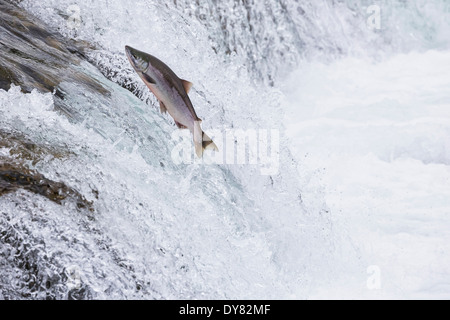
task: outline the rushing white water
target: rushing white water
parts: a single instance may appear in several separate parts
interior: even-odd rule
[[[21,5],[67,36],[98,44],[90,59],[98,66],[103,67],[114,82],[132,81],[138,88],[137,97],[104,77],[90,65],[79,66],[99,80],[111,93],[111,97],[91,96],[68,83],[62,85],[83,120],[71,122],[53,109],[52,94],[24,94],[16,87],[0,92],[1,127],[6,131],[19,132],[36,143],[54,146],[68,154],[62,158],[47,157],[34,166],[49,179],[66,182],[94,203],[94,214],[88,214],[69,204],[62,206],[22,190],[0,198],[0,229],[10,235],[2,255],[15,256],[14,243],[21,243],[24,253],[37,267],[42,287],[29,287],[30,277],[11,260],[2,261],[1,283],[11,283],[2,293],[5,297],[62,298],[144,298],[148,299],[213,298],[446,298],[450,297],[449,219],[450,161],[449,64],[449,5],[444,1],[379,1],[381,30],[368,28],[370,1],[276,1],[272,2],[206,1],[201,5],[186,1],[162,2],[140,0],[131,5],[122,1],[80,1],[22,1]],[[182,77],[194,82],[191,98],[205,129],[277,129],[280,133],[279,172],[271,176],[263,175],[257,165],[176,165],[171,158],[173,125],[157,111],[155,100],[132,71],[123,53],[127,44],[160,57]],[[6,149],[0,149],[0,156],[13,157]]]
[[[450,286],[449,228],[450,187],[450,90],[450,52],[429,51],[424,53],[401,54],[377,64],[354,58],[343,59],[329,65],[318,63],[306,64],[285,83],[290,103],[286,119],[288,130],[297,159],[301,159],[302,170],[316,172],[317,183],[325,189],[325,200],[332,213],[336,228],[345,230],[350,242],[369,266],[376,266],[381,275],[380,289],[370,293],[362,291],[361,296],[399,298],[448,298]],[[347,278],[347,282],[331,286],[332,293],[320,291],[319,296],[331,297],[354,297],[360,284]],[[355,276],[358,271],[351,262],[348,267]],[[310,195],[304,194],[304,198],[316,199],[313,189]],[[292,82],[299,84],[302,90],[292,88]]]

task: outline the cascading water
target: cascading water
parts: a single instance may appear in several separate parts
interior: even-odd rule
[[[17,85],[0,92],[0,162],[15,164],[10,172],[26,171],[28,177],[44,176],[50,182],[63,183],[67,192],[62,199],[38,192],[30,184],[0,192],[0,298],[113,299],[262,299],[328,297],[449,297],[450,277],[448,254],[449,163],[448,124],[449,45],[448,38],[450,8],[446,1],[250,1],[135,1],[132,6],[120,0],[85,1],[45,0],[40,2],[24,0],[17,3],[23,10],[62,35],[64,39],[86,44],[83,53],[72,48],[73,59],[60,54],[57,71],[46,65],[59,80],[56,91],[35,90],[23,93]],[[126,44],[160,57],[180,76],[194,83],[190,96],[206,130],[276,130],[280,137],[276,172],[262,175],[261,164],[233,164],[175,163],[171,154],[178,142],[171,137],[178,130],[167,117],[158,113],[157,102],[131,68],[123,52]],[[381,9],[379,28],[368,28],[372,4]],[[381,284],[369,285],[367,269],[382,273]],[[16,61],[40,68],[36,52],[32,61],[22,54]],[[414,260],[414,247],[426,259]],[[5,49],[0,58],[15,54]],[[29,40],[20,49],[27,52]]]

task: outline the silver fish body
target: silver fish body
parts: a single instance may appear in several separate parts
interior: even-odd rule
[[[128,59],[135,70],[147,86],[160,102],[160,109],[162,113],[168,112],[180,129],[186,128],[190,130],[193,136],[196,153],[198,157],[202,157],[204,149],[219,150],[214,143],[203,131],[200,126],[201,120],[197,115],[188,94],[192,84],[188,81],[179,78],[167,65],[157,58],[149,54],[130,47],[126,45],[125,49]]]

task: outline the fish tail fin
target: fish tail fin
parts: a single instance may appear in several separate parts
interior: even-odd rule
[[[219,150],[215,143],[214,143],[210,137],[203,132],[203,142],[202,144],[203,150],[212,150],[218,152]]]
[[[196,155],[200,158],[202,158],[204,150],[213,150],[217,152],[218,151],[218,147],[216,145],[209,136],[204,133],[200,126],[201,121],[195,121],[194,128],[194,142]]]

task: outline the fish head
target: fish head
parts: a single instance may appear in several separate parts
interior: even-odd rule
[[[152,85],[156,85],[156,80],[155,82],[157,68],[151,64],[157,59],[151,55],[128,46],[125,47],[127,56],[132,66],[147,86],[152,90]]]
[[[150,56],[147,54],[141,51],[135,49],[129,46],[125,46],[125,50],[128,58],[131,64],[136,71],[136,72],[140,73],[144,73],[148,70],[150,63]]]

